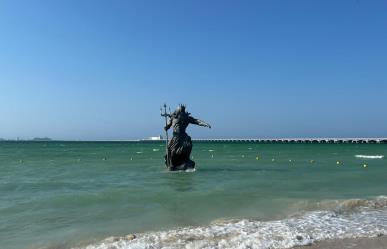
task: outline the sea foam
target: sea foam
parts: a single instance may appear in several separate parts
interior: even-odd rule
[[[308,245],[314,242],[329,239],[365,237],[374,237],[387,233],[387,197],[379,197],[372,200],[352,200],[340,201],[334,209],[308,212],[280,220],[268,221],[261,221],[252,219],[226,220],[215,222],[207,226],[187,227],[165,231],[143,233],[130,236],[110,238],[95,244],[80,248],[87,249],[176,249],[184,248],[189,249],[226,249],[237,248],[268,249],[291,248],[295,246]]]
[[[384,155],[356,155],[354,156],[358,158],[371,159],[383,159],[384,157]]]

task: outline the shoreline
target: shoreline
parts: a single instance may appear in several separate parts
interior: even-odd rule
[[[298,246],[292,248],[294,249],[328,249],[326,248],[333,249],[366,249],[364,248],[371,249],[387,249],[387,236],[383,235],[383,236],[374,237],[354,238],[338,239],[326,240],[318,241],[310,245],[304,246]]]
[[[261,221],[253,219],[228,219],[215,221],[206,226],[189,227],[182,227],[170,230],[154,231],[123,236],[110,236],[99,242],[75,248],[80,249],[99,249],[113,248],[117,249],[142,248],[167,248],[171,249],[190,248],[201,248],[205,249],[216,248],[275,248],[282,249],[286,248],[297,249],[387,249],[387,226],[384,222],[387,216],[387,197],[381,196],[373,200],[357,199],[346,200],[338,203],[334,209],[329,211],[313,211],[291,216],[285,219],[266,221]]]

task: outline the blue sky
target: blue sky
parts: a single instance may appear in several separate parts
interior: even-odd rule
[[[121,1],[63,1],[12,0],[0,2],[0,137],[6,138],[48,136],[57,139],[133,139],[162,134],[163,121],[159,115],[159,108],[165,101],[174,108],[179,103],[185,103],[192,115],[212,123],[213,129],[190,127],[189,132],[194,138],[237,137],[358,137],[387,136],[387,7],[387,1]]]

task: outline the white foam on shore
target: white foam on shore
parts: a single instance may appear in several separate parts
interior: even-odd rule
[[[181,228],[172,230],[146,233],[123,237],[115,237],[81,248],[86,249],[184,249],[228,249],[235,248],[268,249],[291,248],[295,246],[307,245],[320,240],[365,237],[374,237],[383,234],[387,234],[387,197],[379,197],[373,200],[348,200],[340,202],[334,210],[317,211],[309,212],[281,220],[271,221],[262,221],[247,219],[218,221],[206,226]]]
[[[384,157],[384,155],[356,155],[354,156],[358,158],[371,159],[383,159]]]

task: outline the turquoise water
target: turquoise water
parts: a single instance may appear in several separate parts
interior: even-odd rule
[[[167,172],[163,165],[164,143],[155,142],[0,142],[0,237],[1,249],[28,249],[43,246],[64,248],[96,242],[106,237],[140,232],[165,230],[180,227],[205,225],[222,218],[252,218],[265,221],[285,218],[299,211],[322,209],[321,202],[328,200],[342,200],[354,198],[373,198],[387,193],[387,168],[386,159],[370,159],[354,157],[358,155],[386,155],[387,145],[383,144],[270,144],[248,143],[195,143],[192,154],[197,165],[197,172]]]

